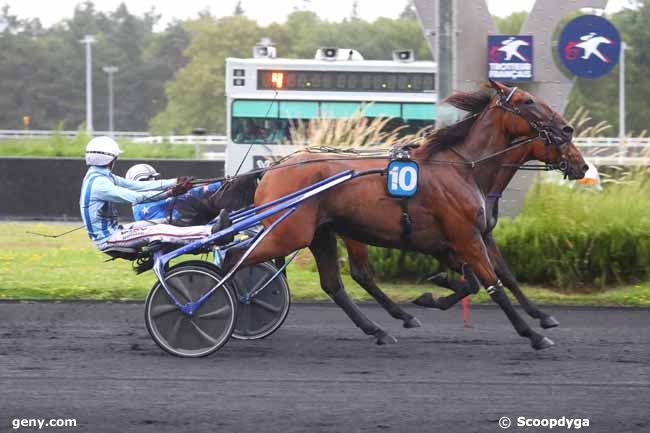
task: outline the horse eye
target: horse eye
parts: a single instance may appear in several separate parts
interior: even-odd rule
[[[533,99],[528,99],[524,102],[527,106],[528,105],[534,104],[534,103]]]

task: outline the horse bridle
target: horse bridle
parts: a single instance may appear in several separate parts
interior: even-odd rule
[[[509,148],[534,141],[538,139],[543,139],[545,144],[545,153],[547,146],[554,146],[558,148],[562,160],[556,164],[551,164],[547,163],[541,166],[529,165],[523,170],[559,170],[567,177],[569,168],[568,159],[566,153],[566,147],[571,141],[571,137],[567,138],[561,134],[557,134],[554,130],[554,120],[558,114],[554,112],[549,120],[545,122],[532,118],[529,112],[521,110],[518,106],[511,104],[510,101],[518,89],[515,85],[506,96],[502,92],[498,92],[499,96],[495,106],[520,117],[526,121],[531,128],[537,132],[537,136],[531,137],[524,137],[520,143],[515,140]]]

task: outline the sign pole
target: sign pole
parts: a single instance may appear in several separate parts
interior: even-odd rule
[[[93,131],[92,93],[92,56],[91,45],[97,40],[91,35],[87,35],[79,42],[85,44],[86,64],[86,129],[88,133],[92,135]]]
[[[438,47],[438,55],[436,60],[438,69],[436,88],[437,92],[438,103],[451,94],[453,90],[454,81],[453,72],[453,56],[454,16],[454,0],[439,0],[438,5],[438,27],[437,31]]]
[[[108,91],[109,97],[108,112],[108,126],[109,134],[112,138],[114,135],[114,101],[113,78],[115,73],[119,71],[119,68],[115,66],[104,66],[103,69],[108,77]]]
[[[619,64],[619,140],[622,147],[625,137],[626,133],[625,128],[626,130],[625,119],[626,115],[625,110],[625,53],[626,45],[623,41],[621,45]]]

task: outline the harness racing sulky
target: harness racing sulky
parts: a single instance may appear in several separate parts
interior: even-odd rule
[[[165,352],[182,357],[202,357],[218,351],[233,335],[241,339],[266,337],[281,326],[289,311],[290,293],[283,271],[300,249],[309,248],[316,261],[321,287],[364,333],[375,337],[378,345],[397,341],[362,312],[345,291],[340,274],[336,235],[342,237],[350,255],[352,276],[394,317],[404,321],[404,327],[419,327],[418,320],[404,312],[377,287],[370,273],[366,245],[414,251],[430,255],[465,278],[456,281],[441,273],[431,280],[455,292],[446,298],[436,299],[428,292],[413,301],[423,307],[445,309],[482,287],[503,311],[519,335],[528,339],[535,350],[553,346],[553,341],[532,329],[514,308],[503,289],[508,286],[528,314],[540,320],[542,328],[558,325],[554,318],[539,310],[520,290],[491,234],[497,221],[499,197],[518,169],[561,170],[569,179],[581,179],[589,167],[572,141],[574,129],[544,102],[521,89],[490,81],[489,86],[471,93],[455,93],[444,101],[469,114],[453,125],[427,132],[422,141],[379,154],[300,150],[267,167],[223,180],[223,185],[209,197],[198,222],[215,224],[211,234],[183,245],[156,242],[137,249],[120,248],[104,251],[114,257],[135,260],[139,270],[153,269],[157,279],[145,302],[145,321],[151,337]],[[215,260],[174,261],[187,254],[214,254]],[[290,257],[276,268],[270,260]],[[544,163],[537,165],[525,164],[533,159]]]

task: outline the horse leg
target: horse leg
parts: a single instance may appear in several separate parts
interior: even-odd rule
[[[470,294],[475,294],[479,291],[480,284],[476,276],[472,270],[467,264],[460,265],[460,270],[465,280],[456,280],[450,279],[446,273],[440,273],[434,276],[433,282],[445,288],[451,289],[454,293],[444,297],[434,298],[431,293],[425,293],[412,302],[417,305],[429,308],[434,308],[444,310],[448,309]]]
[[[321,287],[364,333],[375,336],[377,344],[384,344],[395,343],[397,340],[364,315],[357,305],[354,303],[345,290],[340,275],[337,247],[335,233],[329,228],[324,226],[319,228],[316,232],[309,248],[315,258],[320,277]]]
[[[534,303],[527,298],[520,288],[516,279],[509,268],[491,233],[485,237],[486,245],[488,249],[492,263],[494,264],[495,270],[498,276],[515,297],[524,310],[532,317],[540,321],[540,326],[545,329],[555,327],[560,324],[554,317],[543,311]]]
[[[368,250],[365,244],[343,237],[343,240],[346,246],[350,267],[350,271],[352,278],[378,302],[392,317],[403,321],[404,328],[411,328],[420,327],[421,324],[419,320],[405,311],[385,294],[376,284],[372,275],[369,264]]]
[[[286,257],[282,256],[283,257],[277,257],[274,259],[273,260],[275,267],[278,269],[282,268],[286,263]],[[282,273],[285,278],[287,277],[286,268],[282,271]]]
[[[504,291],[503,285],[498,278],[489,258],[487,249],[481,237],[477,235],[474,239],[456,239],[457,251],[459,257],[469,264],[480,281],[485,287],[492,300],[499,305],[506,315],[519,335],[529,339],[533,348],[537,350],[543,349],[551,346],[554,344],[550,339],[532,330],[528,324],[524,321],[514,308]]]
[[[427,279],[436,285],[440,287],[448,289],[455,293],[465,291],[466,289],[466,284],[464,281],[452,279],[447,272],[443,271],[435,274]]]

